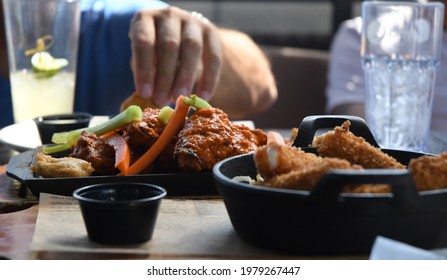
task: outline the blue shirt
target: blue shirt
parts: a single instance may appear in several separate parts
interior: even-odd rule
[[[131,49],[128,34],[131,20],[135,12],[144,9],[155,9],[167,7],[166,3],[156,0],[81,0],[81,7],[80,45],[79,46],[75,100],[75,111],[88,112],[97,115],[114,115],[118,113],[121,102],[134,91],[133,76],[130,67]],[[12,105],[9,82],[0,77],[0,128],[13,123]]]

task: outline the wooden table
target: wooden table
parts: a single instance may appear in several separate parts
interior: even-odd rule
[[[7,214],[0,214],[0,255],[6,258],[13,259],[32,259],[32,254],[29,248],[34,231],[36,219],[38,211],[38,205],[35,205],[27,209],[9,213]]]
[[[28,189],[15,180],[9,177],[5,174],[6,170],[6,165],[0,165],[0,214],[2,214],[22,210],[28,208],[38,203],[38,199],[30,193]]]
[[[7,258],[14,259],[26,259],[31,258],[29,247],[33,233],[38,210],[38,199],[29,192],[26,187],[21,186],[18,182],[12,179],[5,174],[6,170],[6,165],[1,165],[0,168],[0,255]],[[0,155],[7,155],[9,156],[15,153],[6,152]],[[3,151],[7,150],[3,146]]]
[[[229,225],[224,228],[227,232],[219,237],[211,236],[207,230],[208,224],[202,224],[199,229],[193,229],[198,233],[203,233],[203,238],[189,238],[184,236],[184,232],[180,230],[178,238],[185,242],[192,241],[184,246],[190,249],[176,249],[175,247],[181,241],[177,240],[169,244],[164,243],[168,248],[165,252],[159,248],[153,251],[149,250],[147,254],[141,253],[136,254],[130,253],[81,252],[57,251],[32,251],[30,247],[36,227],[36,219],[38,215],[39,205],[35,205],[27,209],[6,214],[0,215],[0,255],[0,259],[61,259],[65,260],[82,259],[159,259],[166,259],[173,260],[188,259],[192,260],[199,259],[229,260],[236,259],[261,259],[278,260],[291,259],[324,260],[336,259],[341,260],[357,260],[368,259],[368,255],[285,255],[274,251],[270,251],[255,247],[241,240]],[[208,248],[204,253],[199,253],[204,250],[191,249],[191,247],[202,247],[216,248],[211,252]],[[236,253],[228,253],[227,246],[231,246],[236,249]],[[153,240],[149,241],[151,243],[160,241],[160,236],[154,236]],[[159,220],[156,227],[162,226]],[[158,246],[152,246],[151,249]],[[228,236],[229,240],[225,240]]]

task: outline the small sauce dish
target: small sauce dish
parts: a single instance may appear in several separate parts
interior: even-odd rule
[[[114,183],[102,183],[83,187],[74,191],[73,196],[79,203],[89,239],[94,242],[106,244],[132,244],[145,242],[151,239],[153,234],[161,202],[167,193],[165,189],[159,186],[145,183],[121,182]]]
[[[49,144],[53,142],[51,140],[54,133],[59,132],[69,131],[82,128],[90,126],[88,125],[93,116],[92,114],[81,112],[77,112],[69,114],[59,114],[36,117],[34,121],[37,127],[42,144]]]

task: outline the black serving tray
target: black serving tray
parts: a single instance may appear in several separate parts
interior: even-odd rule
[[[39,196],[40,192],[66,196],[72,196],[73,191],[81,187],[93,184],[111,182],[138,182],[149,183],[161,186],[167,190],[168,196],[187,196],[218,195],[215,186],[213,177],[211,172],[201,173],[174,173],[152,174],[144,174],[132,176],[94,176],[82,177],[60,178],[44,178],[35,174],[30,168],[34,160],[36,153],[40,148],[26,151],[11,158],[7,166],[6,174],[10,177],[15,179],[30,189],[35,196]]]

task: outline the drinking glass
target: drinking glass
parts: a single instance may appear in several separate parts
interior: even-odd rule
[[[361,53],[365,82],[365,119],[380,146],[387,148],[420,151],[426,150],[426,144],[430,128],[434,84],[437,70],[440,60],[443,27],[444,5],[438,2],[423,3],[409,2],[384,2],[368,1],[362,3],[362,26]]]
[[[14,119],[16,123],[40,116],[73,112],[75,86],[78,49],[80,18],[80,0],[3,0],[3,4],[5,19],[12,100]]]

